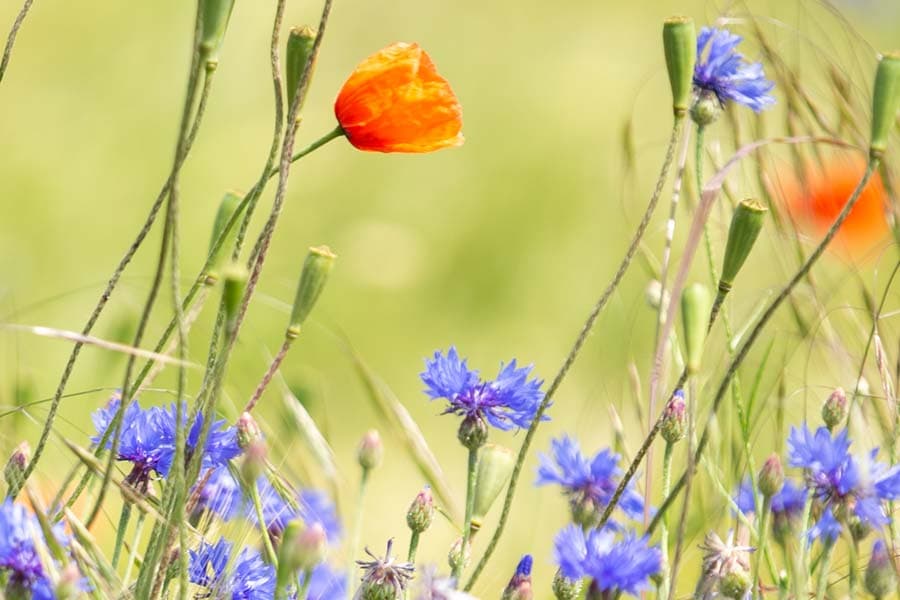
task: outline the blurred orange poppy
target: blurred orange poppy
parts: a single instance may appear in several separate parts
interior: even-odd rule
[[[428,54],[416,44],[395,43],[374,54],[359,64],[341,89],[335,102],[335,114],[350,143],[359,149],[368,151],[424,153],[447,147],[459,146],[463,143],[461,107],[448,82],[438,74]]]
[[[838,216],[864,174],[865,163],[860,160],[834,158],[828,160],[822,165],[810,165],[806,170],[805,177],[801,180],[790,181],[784,188],[787,206],[793,220],[803,231],[816,236],[822,236]],[[880,176],[876,172],[870,180],[833,241],[832,248],[856,258],[866,257],[877,245],[883,242],[889,231],[885,215],[887,196]]]

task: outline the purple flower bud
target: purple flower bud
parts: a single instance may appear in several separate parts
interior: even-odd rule
[[[879,539],[874,543],[869,563],[865,575],[865,589],[876,598],[888,597],[897,589],[897,585],[895,569],[890,556],[883,540]]]
[[[500,600],[532,600],[533,596],[531,577],[531,572],[533,560],[531,555],[525,555],[523,556],[518,564],[515,572],[504,591]]]
[[[246,450],[254,441],[263,439],[263,435],[259,426],[251,414],[247,412],[243,412],[240,416],[237,422],[237,438],[238,444],[241,449]]]
[[[684,398],[683,390],[677,390],[667,404],[664,410],[660,431],[661,436],[670,444],[676,443],[685,437],[687,428],[686,404]]]
[[[428,485],[415,497],[407,513],[407,524],[411,531],[418,533],[422,533],[428,529],[433,521],[435,508],[432,494]]]
[[[378,558],[366,548],[366,552],[374,560],[370,561],[357,561],[357,563],[364,571],[359,593],[360,600],[399,600],[403,595],[405,590],[415,571],[414,566],[409,563],[397,561],[391,554],[392,540],[389,540],[384,558]]]
[[[466,448],[472,450],[476,450],[486,443],[488,435],[488,427],[485,419],[478,415],[470,415],[463,419],[458,430],[458,438],[461,444]]]
[[[822,417],[827,427],[831,430],[838,426],[847,417],[847,398],[845,392],[841,387],[837,387],[831,394],[825,402],[822,408]]]
[[[361,467],[367,471],[375,468],[380,465],[383,457],[383,445],[379,434],[377,430],[371,429],[363,436],[358,449],[358,461]]]
[[[24,483],[23,477],[26,466],[30,459],[31,449],[27,441],[23,441],[15,450],[10,457],[4,471],[5,480],[10,489],[20,489]]]
[[[759,489],[763,496],[769,498],[780,492],[784,484],[784,470],[780,459],[777,454],[772,454],[765,462],[759,473],[758,480]]]

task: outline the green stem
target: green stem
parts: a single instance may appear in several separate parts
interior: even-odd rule
[[[132,504],[126,500],[123,504],[120,515],[119,523],[117,527],[113,553],[111,563],[113,569],[116,569],[124,542],[124,537],[127,530],[132,510]]]
[[[13,24],[8,36],[0,63],[0,83],[2,81],[10,60],[12,51],[17,34],[23,23],[34,0],[25,0],[25,1]]]
[[[466,562],[465,558],[468,552],[471,535],[471,531],[472,519],[474,511],[475,495],[479,451],[478,447],[468,449],[467,477],[465,512],[462,535],[462,543],[459,561],[453,566],[452,576],[455,581],[459,581]]]
[[[124,577],[122,581],[124,586],[129,586],[130,577],[135,563],[138,549],[139,548],[144,525],[146,521],[146,513],[141,511],[138,514],[135,530],[134,538],[129,551],[128,560]]]
[[[857,590],[859,578],[859,554],[858,543],[851,533],[851,543],[847,544],[848,548],[848,556],[849,592],[849,598],[857,598]]]
[[[413,530],[411,534],[408,553],[407,562],[414,564],[417,550],[419,542],[420,534],[418,531]]]
[[[497,527],[474,571],[465,586],[465,592],[471,589],[487,565],[503,533],[510,514],[517,484],[537,428],[548,406],[578,355],[582,347],[593,328],[596,320],[627,271],[649,224],[663,189],[669,169],[673,161],[677,142],[684,125],[684,115],[675,118],[664,161],[648,206],[615,275],[601,295],[591,312],[544,397],[528,429],[520,447],[505,497],[503,506]]]
[[[662,556],[663,573],[662,578],[662,583],[660,587],[659,598],[667,598],[669,589],[671,584],[669,567],[668,562],[668,519],[666,518],[663,522],[660,535],[660,548]],[[664,450],[662,469],[662,492],[664,497],[668,494],[671,482],[671,466],[674,444],[667,441]]]
[[[763,556],[768,553],[768,538],[771,507],[771,496],[765,496],[762,505],[762,511],[759,525],[758,544],[760,550],[755,558],[752,570],[752,591],[754,599],[762,597],[760,577],[760,567],[763,560]]]
[[[825,548],[820,563],[816,589],[816,600],[824,600],[828,585],[828,576],[830,572],[830,563],[834,548],[836,544],[833,542],[829,542]]]
[[[687,518],[691,496],[691,491],[693,480],[694,465],[691,461],[695,460],[693,449],[695,443],[696,425],[697,393],[696,375],[688,377],[686,413],[688,417],[688,432],[687,436],[688,446],[688,466],[687,471],[689,475],[686,485],[686,492],[677,529],[675,551],[670,573],[672,585],[669,590],[668,600],[674,600],[675,589],[678,580],[677,576],[682,557],[683,548],[686,534]]]
[[[306,600],[309,592],[312,576],[312,571],[308,569],[304,571],[303,580],[300,584],[298,592],[296,598],[298,600]]]
[[[274,566],[277,573],[278,567],[278,559],[268,530],[257,483],[254,481],[247,484],[247,488],[253,504],[260,530],[260,533],[262,538],[266,556],[269,563]]]
[[[356,559],[359,549],[364,512],[364,503],[370,471],[370,469],[363,468],[361,472],[359,489],[353,525],[353,533],[349,549],[348,564],[348,582],[353,580],[352,574],[356,571]],[[348,593],[352,593],[352,590],[348,587]]]
[[[710,414],[710,420],[715,415],[734,376],[762,331],[780,306],[791,294],[799,282],[804,279],[826,249],[857,202],[879,161],[879,157],[871,157],[868,163],[865,174],[822,240],[805,262],[770,304],[730,362],[725,374],[714,397]],[[673,487],[672,491],[660,506],[657,513],[647,529],[647,533],[652,533],[686,482],[686,472]],[[702,454],[708,441],[710,431],[708,422],[705,427],[696,451],[698,457]]]
[[[288,334],[285,338],[281,347],[278,353],[272,361],[270,365],[247,404],[244,408],[243,412],[251,412],[256,405],[282,363],[295,338],[293,334]]]

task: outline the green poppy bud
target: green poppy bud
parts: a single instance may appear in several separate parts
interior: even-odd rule
[[[234,0],[201,0],[200,4],[201,16],[201,33],[200,48],[205,60],[215,62],[217,58],[217,53],[222,43],[234,5]]]
[[[681,309],[684,339],[686,350],[686,367],[689,374],[696,374],[700,368],[711,305],[711,298],[708,290],[703,284],[693,284],[683,291],[681,301]]]
[[[226,335],[230,336],[236,323],[240,308],[248,276],[247,270],[243,265],[236,263],[231,263],[224,272],[223,300],[225,316],[225,327]]]
[[[756,200],[748,199],[739,203],[733,214],[730,226],[724,255],[722,271],[718,286],[720,292],[725,295],[730,291],[735,278],[749,255],[760,233],[768,209]]]
[[[308,26],[291,28],[287,43],[285,67],[285,82],[288,102],[286,106],[291,107],[295,100],[300,80],[307,63],[314,58],[312,54],[313,47],[317,36],[317,31]],[[315,65],[314,62],[310,67],[310,78]],[[304,98],[300,97],[301,109]]]
[[[876,71],[873,92],[872,129],[870,147],[870,153],[872,157],[880,157],[886,149],[889,135],[894,125],[900,102],[900,52],[892,52],[881,57]]]
[[[487,444],[480,451],[476,477],[474,506],[472,522],[479,525],[497,498],[509,481],[514,467],[515,459],[514,453],[507,448],[492,444]]]
[[[685,114],[690,106],[693,84],[693,75],[696,58],[697,47],[695,26],[693,20],[688,17],[671,17],[664,22],[663,31],[663,40],[667,70],[673,97],[673,108],[676,116],[681,116]]]
[[[225,230],[227,224],[237,210],[243,198],[235,192],[230,191],[225,193],[220,203],[214,220],[208,255],[212,253],[217,241]],[[233,244],[237,231],[237,227],[232,227],[228,235],[219,246],[218,250],[211,263],[210,268],[215,269],[221,263],[221,258],[227,254],[228,250]],[[211,273],[210,275],[214,280],[218,278]]]
[[[327,246],[310,248],[303,266],[296,294],[287,335],[294,337],[298,334],[301,326],[308,316],[324,288],[336,257]]]

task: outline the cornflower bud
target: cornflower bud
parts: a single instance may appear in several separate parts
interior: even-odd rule
[[[260,427],[251,414],[247,412],[243,412],[238,419],[236,427],[237,431],[237,441],[240,448],[246,451],[253,442],[263,440],[263,436]]]
[[[565,577],[559,569],[557,571],[552,582],[552,591],[556,600],[577,600],[580,595],[582,585],[580,580],[574,580]]]
[[[21,489],[24,484],[24,474],[26,466],[30,459],[31,451],[30,446],[27,441],[23,441],[17,447],[11,455],[4,469],[4,477],[9,489]]]
[[[377,430],[371,429],[363,437],[359,446],[357,456],[359,465],[366,471],[373,469],[380,465],[383,457],[383,445],[379,434]]]
[[[469,415],[463,419],[459,428],[457,437],[461,444],[466,448],[470,450],[476,450],[485,444],[488,436],[488,426],[484,418],[479,415]]]
[[[299,332],[301,326],[313,308],[326,283],[336,257],[326,245],[318,247],[311,247],[304,262],[290,320],[290,324],[287,335],[295,337]]]
[[[683,391],[679,389],[673,395],[665,407],[660,428],[660,434],[669,444],[673,444],[679,441],[685,437],[687,429],[687,424],[686,405]]]
[[[711,306],[711,299],[708,289],[701,284],[693,284],[683,291],[681,301],[684,341],[686,348],[686,367],[689,374],[696,374],[700,369],[701,362]]]
[[[881,57],[877,69],[873,88],[872,123],[870,147],[870,155],[874,158],[880,158],[886,149],[889,135],[894,125],[900,102],[900,52],[891,52]]]
[[[291,28],[287,43],[285,70],[285,81],[288,101],[287,106],[292,107],[298,91],[297,87],[307,63],[314,59],[312,51],[317,35],[317,31],[308,26]],[[310,78],[314,67],[314,63],[310,68]],[[300,98],[301,109],[304,98]]]
[[[719,592],[723,597],[735,600],[743,600],[748,594],[751,587],[751,582],[749,573],[745,570],[741,569],[736,569],[725,575],[720,581],[718,585]]]
[[[205,61],[214,63],[218,60],[216,55],[225,35],[234,4],[234,0],[201,0],[201,33],[200,48]]]
[[[266,471],[267,447],[265,443],[262,439],[254,439],[244,450],[244,456],[241,465],[241,476],[245,485],[249,487],[255,485],[260,476]]]
[[[73,600],[81,595],[85,590],[82,589],[82,576],[74,562],[69,562],[61,571],[59,580],[55,589],[55,598],[58,600]]]
[[[413,564],[397,561],[391,554],[392,540],[388,540],[385,558],[378,558],[366,548],[366,552],[374,560],[370,561],[357,561],[357,563],[364,571],[358,597],[362,600],[398,600],[403,596],[409,582],[412,578],[415,571]]]
[[[500,600],[532,600],[533,596],[532,588],[531,573],[533,560],[531,555],[526,554],[521,559],[517,566],[516,570],[505,589]]]
[[[847,415],[847,398],[845,392],[841,387],[837,387],[828,397],[822,407],[822,418],[829,430],[832,430],[843,422]]]
[[[433,521],[435,511],[433,497],[429,486],[425,486],[417,495],[409,507],[406,518],[409,529],[414,532],[421,533],[427,530]]]
[[[515,459],[514,453],[507,448],[493,444],[487,444],[479,451],[479,459],[476,477],[474,506],[472,522],[473,528],[477,529],[491,507],[510,479],[514,467]]]
[[[897,581],[895,569],[890,555],[883,540],[879,539],[875,541],[865,575],[864,581],[866,590],[877,599],[890,596],[892,592],[897,591]]]
[[[663,31],[663,41],[667,70],[673,97],[673,108],[676,116],[683,116],[688,111],[693,85],[693,76],[697,50],[696,33],[693,20],[688,17],[671,17],[664,22]]]
[[[705,127],[715,122],[720,116],[722,112],[722,106],[716,95],[708,91],[702,91],[695,99],[690,110],[690,114],[693,121],[700,127]]]
[[[733,282],[750,253],[760,233],[768,209],[756,200],[746,199],[739,203],[733,214],[730,226],[724,254],[722,270],[718,285],[719,293],[726,294],[731,290]]]
[[[780,492],[784,484],[784,470],[780,459],[777,454],[772,454],[765,462],[760,471],[758,477],[758,487],[763,496],[769,498]]]
[[[305,527],[292,539],[284,539],[282,544],[291,544],[292,548],[289,551],[291,564],[297,569],[304,571],[312,570],[316,566],[324,561],[327,554],[327,535],[321,523],[316,522]]]
[[[230,191],[225,193],[220,203],[214,220],[208,255],[212,253],[218,239],[222,236],[229,221],[237,210],[242,200],[241,196],[234,192]],[[228,250],[233,244],[237,231],[237,227],[232,227],[227,236],[222,242],[210,266],[211,271],[207,275],[207,283],[211,286],[218,278],[215,269],[217,269],[222,257],[226,255]]]
[[[471,544],[467,542],[464,548],[463,545],[463,538],[459,537],[452,545],[448,554],[448,563],[452,571],[455,572],[457,568],[462,569],[469,563],[471,552]]]

